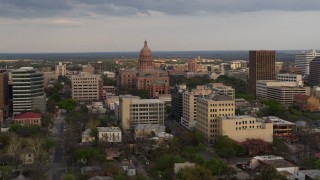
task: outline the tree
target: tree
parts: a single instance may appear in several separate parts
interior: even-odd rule
[[[64,109],[69,112],[70,111],[76,110],[75,109],[77,106],[77,102],[75,100],[71,99],[64,99],[59,102],[59,107],[63,109]]]
[[[231,139],[227,136],[219,136],[217,142],[215,146],[216,152],[223,157],[227,158],[234,155],[239,154],[237,155],[242,155],[245,153],[245,149],[242,145],[238,144],[233,140]]]
[[[177,175],[177,179],[180,180],[195,180],[199,179],[204,180],[213,180],[215,179],[211,174],[210,170],[207,168],[203,166],[196,165],[195,167],[187,167],[180,170]]]
[[[65,175],[64,173],[63,180],[75,180],[76,179],[73,174],[69,173],[66,173]]]
[[[17,153],[17,152],[21,145],[21,141],[22,142],[20,137],[15,134],[11,134],[10,136],[10,140],[6,150],[7,150],[8,155],[12,156],[13,160],[14,163],[15,160],[15,156]]]
[[[47,113],[43,113],[45,114],[42,114],[41,119],[41,126],[47,128],[51,125],[53,125],[52,117],[51,114]]]
[[[262,168],[261,174],[256,177],[255,180],[287,180],[287,178],[279,173],[278,173],[276,169],[268,167],[263,169]]]
[[[33,151],[35,158],[35,159],[38,163],[39,161],[43,159],[41,158],[44,156],[40,156],[44,154],[43,149],[45,142],[44,138],[42,136],[38,135],[35,136],[31,138],[28,138],[27,141],[29,146]]]
[[[227,164],[220,159],[216,158],[212,158],[212,159],[206,162],[205,165],[207,168],[211,170],[213,176],[214,175],[222,175],[226,174],[226,173],[228,169],[228,168]]]

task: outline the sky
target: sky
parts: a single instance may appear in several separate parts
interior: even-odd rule
[[[143,47],[143,43],[146,39],[150,48],[154,51],[181,51],[204,50],[238,50],[261,49],[289,50],[308,49],[320,49],[320,17],[320,0],[0,0],[0,53],[64,52],[99,52],[138,51]]]

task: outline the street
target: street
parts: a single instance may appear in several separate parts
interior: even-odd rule
[[[63,153],[64,139],[63,135],[64,131],[64,127],[65,121],[64,123],[64,118],[60,116],[56,117],[58,118],[55,118],[54,123],[53,133],[56,144],[52,155],[52,160],[49,165],[49,170],[47,178],[49,180],[58,180],[62,179],[62,175],[66,172],[66,162],[63,157],[64,151]]]

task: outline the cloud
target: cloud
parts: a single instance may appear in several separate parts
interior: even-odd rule
[[[50,24],[58,26],[81,26],[84,24],[82,23],[74,20],[66,19],[56,19],[49,22],[49,24]]]
[[[267,0],[263,1],[259,0],[0,0],[0,17],[21,18],[35,18],[69,16],[68,17],[101,15],[118,16],[147,15],[151,16],[155,14],[180,15],[191,15],[214,14],[235,13],[244,12],[267,11],[319,11],[320,7],[320,1],[316,0]]]

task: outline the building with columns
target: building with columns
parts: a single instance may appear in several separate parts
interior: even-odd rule
[[[139,90],[148,90],[150,98],[154,98],[160,95],[165,94],[170,94],[169,77],[167,72],[160,69],[156,69],[154,64],[154,60],[150,49],[147,44],[146,40],[143,47],[140,52],[137,69],[127,69],[119,71],[119,75],[117,80],[118,88],[127,88],[131,89],[135,88]]]

